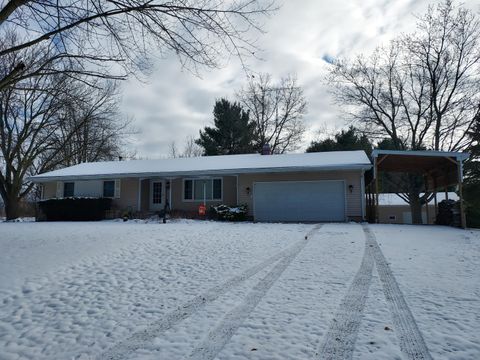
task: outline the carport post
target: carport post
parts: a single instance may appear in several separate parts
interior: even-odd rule
[[[425,190],[425,199],[426,215],[426,223],[428,226],[429,222],[429,209],[428,202],[429,204],[428,193],[428,177],[426,176],[424,176]]]
[[[375,157],[374,160],[374,165],[375,185],[375,223],[379,223],[379,191],[378,172],[378,168],[377,157]]]
[[[457,161],[458,176],[459,194],[460,206],[461,226],[464,230],[466,227],[466,218],[464,206],[463,193],[463,164],[461,160]]]

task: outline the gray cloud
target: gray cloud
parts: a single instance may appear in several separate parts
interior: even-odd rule
[[[249,66],[253,72],[270,72],[275,79],[292,72],[297,75],[299,83],[304,89],[309,111],[304,120],[309,129],[305,137],[305,146],[316,137],[319,130],[339,128],[346,125],[342,114],[332,99],[323,80],[329,65],[334,58],[351,57],[359,53],[368,53],[403,32],[410,31],[417,21],[413,15],[425,13],[429,0],[369,0],[359,1],[345,0],[329,1],[305,0],[301,2],[291,0],[283,2],[282,8],[265,23],[266,34],[259,38],[258,44],[263,50],[258,55],[261,59],[249,59]],[[239,63],[234,59],[225,67],[215,70],[204,70],[199,78],[182,69],[175,56],[167,56],[163,60],[158,60],[147,84],[134,79],[124,83],[123,110],[126,115],[134,117],[136,127],[140,130],[132,144],[140,156],[152,158],[168,155],[169,144],[174,140],[180,148],[187,136],[198,136],[199,129],[212,123],[212,112],[215,99],[225,97],[235,100],[233,95],[246,81],[245,73]],[[473,6],[474,0],[466,3]]]

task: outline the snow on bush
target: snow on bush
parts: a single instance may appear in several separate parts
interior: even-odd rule
[[[219,220],[232,221],[245,221],[248,213],[248,209],[247,205],[240,205],[233,207],[228,206],[224,204],[212,207],[214,212]]]

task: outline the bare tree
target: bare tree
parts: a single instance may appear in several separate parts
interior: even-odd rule
[[[468,134],[473,125],[480,100],[480,20],[470,11],[461,7],[457,8],[448,0],[439,5],[430,7],[426,15],[419,18],[416,32],[401,37],[391,42],[389,46],[379,48],[369,57],[360,56],[352,61],[339,60],[332,67],[329,78],[336,101],[345,109],[355,122],[359,123],[373,138],[382,139],[387,138],[392,149],[407,150],[421,150],[426,149],[456,151],[465,149],[471,141]],[[413,222],[421,222],[421,205],[428,201],[430,195],[419,196],[423,183],[410,174],[400,195],[411,204]]]
[[[297,84],[297,80],[295,76],[290,75],[281,79],[279,83],[274,83],[269,74],[261,74],[257,77],[253,77],[247,86],[238,93],[240,99],[245,108],[249,111],[250,117],[256,124],[257,146],[258,150],[262,149],[263,145],[269,144],[273,153],[282,153],[293,150],[298,148],[305,130],[303,119],[307,109],[307,106],[303,91]]]
[[[11,0],[2,2],[0,6],[0,39],[13,36],[15,41],[7,46],[0,41],[0,58],[5,58],[8,65],[0,72],[0,89],[28,77],[68,71],[71,76],[82,74],[122,79],[131,73],[148,69],[154,48],[163,54],[169,51],[177,54],[183,65],[195,71],[198,66],[217,67],[226,53],[242,58],[256,52],[254,41],[250,39],[250,30],[261,31],[260,19],[274,9],[272,2],[246,0],[236,1],[210,0],[176,0],[172,1],[150,0],[124,0],[116,1],[94,0],[69,0],[62,2],[47,0]],[[48,55],[26,67],[24,58],[32,48],[41,49]],[[67,61],[70,66],[63,66]]]
[[[198,157],[203,155],[203,148],[197,144],[194,137],[189,135],[186,139],[183,151],[181,157],[189,158],[192,157]]]
[[[93,88],[79,82],[73,83],[69,90],[69,97],[63,102],[61,110],[56,114],[61,119],[56,133],[60,150],[57,155],[56,163],[62,167],[69,166],[85,162],[107,161],[125,157],[126,139],[136,131],[131,125],[131,121],[121,116],[118,102],[119,96],[117,87],[119,83],[112,81],[97,80]],[[48,157],[49,153],[40,155]]]
[[[61,165],[76,163],[98,157],[111,157],[117,150],[111,143],[120,137],[114,135],[114,123],[106,118],[112,115],[110,92],[93,94],[89,87],[64,75],[59,74],[54,76],[40,76],[24,80],[21,87],[9,87],[0,92],[0,194],[5,204],[7,219],[17,218],[20,202],[34,186],[25,179],[31,175],[54,169]],[[81,134],[88,128],[87,134]],[[93,134],[97,137],[92,141]]]
[[[189,136],[185,139],[185,143],[182,151],[180,152],[178,149],[175,141],[172,141],[169,146],[169,152],[168,154],[169,158],[183,158],[198,157],[203,155],[203,148],[198,145],[195,141],[194,137]]]

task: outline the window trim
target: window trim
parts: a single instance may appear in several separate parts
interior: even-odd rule
[[[105,198],[115,198],[115,190],[116,184],[115,180],[103,180],[102,183],[102,197]],[[105,183],[108,182],[112,182],[113,184],[113,192],[112,196],[105,196]]]
[[[195,199],[195,188],[194,181],[197,180],[211,180],[212,184],[212,199],[206,199],[206,202],[223,202],[224,188],[224,186],[223,177],[204,177],[200,178],[183,178],[182,181],[182,201],[185,202],[199,203],[203,203],[204,199],[198,200]],[[217,199],[213,199],[213,193],[214,195],[213,186],[214,180],[220,180],[221,185],[221,197]],[[185,182],[188,181],[192,181],[192,199],[185,199]]]

